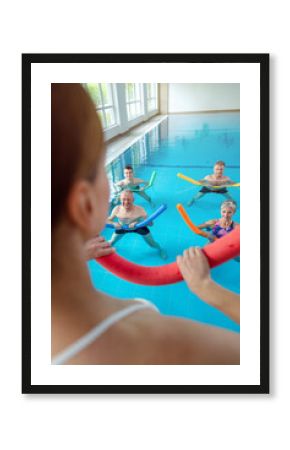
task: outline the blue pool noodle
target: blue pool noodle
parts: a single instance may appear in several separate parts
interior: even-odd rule
[[[135,230],[137,229],[145,226],[156,218],[163,212],[167,209],[167,205],[163,204],[157,210],[144,220],[136,225],[134,228],[129,228],[129,226],[128,225],[124,225],[119,229],[130,230]],[[106,227],[115,229],[114,225],[110,224],[106,224]]]

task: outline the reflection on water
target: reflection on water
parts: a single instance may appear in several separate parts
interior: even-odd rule
[[[225,160],[227,168],[239,167],[240,161],[240,113],[234,113],[228,114],[220,113],[216,114],[171,115],[136,142],[115,160],[108,165],[106,169],[111,189],[111,199],[113,195],[113,184],[124,178],[123,172],[126,165],[132,165],[137,178],[142,168],[147,167],[157,168],[164,167],[189,168],[187,167],[203,168],[211,170],[217,158]]]
[[[130,165],[133,167],[134,171],[138,172],[138,167],[143,166],[150,163],[152,155],[160,150],[161,141],[161,127],[157,126],[141,138],[115,160],[109,164],[106,168],[108,178],[111,190],[111,198],[113,195],[113,184],[119,181],[124,178],[123,172],[126,165]],[[163,129],[163,133],[167,129],[167,125]]]

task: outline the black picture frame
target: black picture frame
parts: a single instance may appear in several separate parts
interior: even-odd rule
[[[234,54],[229,54],[22,54],[22,61],[22,393],[44,393],[125,394],[214,394],[237,393],[241,394],[260,393],[269,393],[269,188],[269,54]],[[259,64],[260,70],[260,217],[260,260],[261,264],[260,277],[260,383],[255,385],[133,385],[33,385],[31,381],[31,68],[32,64],[59,63],[111,63],[111,62],[123,64],[130,63],[138,63],[142,64],[151,63],[232,63]]]

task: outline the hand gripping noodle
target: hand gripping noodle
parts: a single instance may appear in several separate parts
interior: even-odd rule
[[[153,213],[144,220],[143,221],[138,223],[135,227],[131,228],[130,229],[128,225],[124,225],[120,228],[117,229],[131,230],[133,230],[132,231],[145,226],[156,218],[163,212],[167,209],[167,205],[163,204]],[[115,229],[114,225],[110,224],[106,224],[106,227]]]
[[[150,179],[148,185],[141,189],[143,190],[140,191],[143,191],[153,186],[157,173],[156,171],[153,171]],[[141,190],[140,189],[130,188],[127,189],[133,192],[137,192]]]
[[[220,185],[221,186],[213,186],[201,183],[198,181],[191,178],[180,173],[178,173],[177,176],[195,185],[200,186],[205,186],[210,188],[219,189],[223,188],[224,187],[228,188],[229,187],[239,187],[240,185],[240,183]]]
[[[181,281],[183,279],[176,262],[162,266],[152,267],[142,266],[131,262],[114,253],[114,254],[95,259],[97,262],[117,276],[133,283],[145,285],[162,285],[175,283]],[[240,255],[240,228],[238,225],[232,232],[214,242],[207,245],[202,249],[209,262],[209,266],[212,268]]]

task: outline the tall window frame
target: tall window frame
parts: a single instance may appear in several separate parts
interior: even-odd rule
[[[117,105],[115,88],[115,84],[111,83],[86,83],[84,86],[91,97],[96,107],[96,110],[100,117],[104,130],[107,130],[119,124],[118,115],[118,109]]]
[[[157,83],[146,83],[146,87],[147,107],[147,111],[150,112],[157,110],[158,106],[158,88]]]
[[[129,122],[143,115],[144,113],[144,106],[143,83],[125,83],[125,93],[126,103],[127,117]]]

